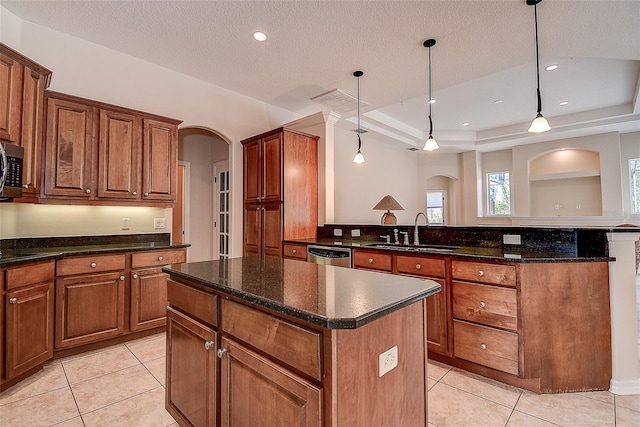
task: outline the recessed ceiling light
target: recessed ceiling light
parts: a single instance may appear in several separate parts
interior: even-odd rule
[[[568,105],[569,101],[562,101],[558,104],[561,106],[565,106]]]
[[[554,70],[558,68],[558,65],[554,64],[552,64],[545,67],[546,72],[547,71],[551,71]]]
[[[267,37],[263,32],[261,32],[258,31],[253,33],[253,38],[258,41],[264,41],[268,38]]]
[[[466,122],[462,123],[462,126],[468,126],[471,124],[469,122]]]
[[[495,100],[494,103],[495,104],[499,104],[503,102],[504,101],[497,99],[499,100]]]
[[[432,104],[436,103],[436,100],[435,99],[431,99],[427,102],[430,104]]]

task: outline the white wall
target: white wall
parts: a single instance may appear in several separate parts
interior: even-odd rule
[[[258,101],[170,70],[81,39],[24,21],[0,6],[0,41],[53,71],[51,90],[57,91],[183,120],[181,127],[201,127],[211,129],[231,141],[230,166],[231,170],[232,210],[231,228],[232,232],[231,255],[242,255],[242,148],[239,140],[271,129],[298,118],[293,114]],[[119,227],[105,226],[111,222],[111,216],[105,217],[101,209],[85,215],[80,215],[75,219],[76,228],[84,234],[119,233]],[[21,214],[28,212],[19,229],[11,226],[9,232],[11,236],[32,234],[31,230],[40,228],[36,222],[29,222],[37,217],[41,207],[37,206],[17,207]],[[1,218],[14,216],[15,207],[0,205]],[[57,211],[47,211],[55,224],[65,218]],[[146,222],[157,213],[140,212]],[[55,226],[47,230],[48,235],[59,235],[59,230]],[[9,237],[4,235],[4,225],[0,232],[0,238]],[[164,216],[171,218],[168,208]]]
[[[623,199],[623,208],[625,216],[632,215],[631,208],[630,183],[629,180],[630,175],[629,166],[629,159],[640,159],[640,132],[634,132],[620,135],[621,164],[620,168],[622,184],[623,194],[625,197]],[[640,225],[640,218],[638,218],[638,225]],[[634,216],[640,217],[640,213]]]

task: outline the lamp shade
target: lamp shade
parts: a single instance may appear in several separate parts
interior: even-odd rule
[[[540,133],[545,132],[551,129],[551,128],[548,122],[544,116],[540,113],[538,113],[536,117],[533,121],[529,129],[528,128],[528,132],[533,133]]]
[[[438,146],[437,142],[433,136],[429,135],[428,139],[425,142],[425,146],[424,144],[423,150],[428,151],[435,151],[433,150],[439,149],[439,144]]]
[[[391,195],[386,195],[373,208],[373,210],[386,210],[381,219],[381,224],[396,224],[397,220],[394,214],[389,211],[392,210],[405,210]]]

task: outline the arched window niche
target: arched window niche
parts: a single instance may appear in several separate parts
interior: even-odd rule
[[[578,148],[566,148],[547,152],[534,157],[528,161],[531,216],[538,217],[565,216],[602,216],[602,198],[600,172],[600,154],[596,151]]]

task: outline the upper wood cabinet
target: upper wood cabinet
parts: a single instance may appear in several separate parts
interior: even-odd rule
[[[46,97],[47,107],[45,145],[45,182],[41,202],[55,203],[118,204],[132,204],[169,207],[175,202],[177,182],[178,121],[59,93],[47,92]]]
[[[47,69],[25,57],[0,42],[0,99],[4,100],[0,104],[0,139],[9,141],[24,148],[23,177],[23,197],[14,201],[35,201],[35,197],[40,193],[42,140],[44,118],[44,92],[50,81],[52,72]]]
[[[243,146],[244,198],[244,254],[282,256],[282,240],[291,240],[316,237],[317,223],[317,145],[318,137],[284,128],[279,128],[242,141]]]

